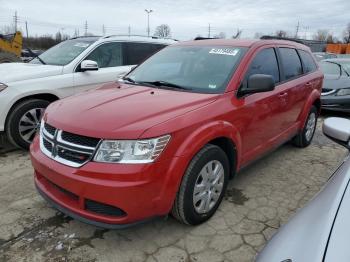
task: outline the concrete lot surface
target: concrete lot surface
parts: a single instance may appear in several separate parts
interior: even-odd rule
[[[216,215],[208,222],[196,227],[182,225],[171,217],[124,230],[104,230],[75,221],[55,211],[38,195],[33,186],[32,170],[28,153],[19,150],[0,154],[0,261],[160,261],[211,261],[253,261],[255,256],[277,229],[289,220],[293,214],[317,193],[346,154],[346,150],[327,139],[321,134],[319,125],[313,144],[305,149],[299,149],[287,144],[252,165],[240,173],[234,180],[230,181],[225,198]]]

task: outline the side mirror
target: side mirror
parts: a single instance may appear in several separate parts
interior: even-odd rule
[[[275,87],[275,83],[273,78],[271,75],[259,74],[254,74],[249,77],[247,83],[247,87],[244,88],[240,90],[240,95],[244,95],[249,94],[273,91]]]
[[[97,62],[90,60],[85,60],[81,62],[81,70],[82,72],[89,71],[95,71],[99,69],[98,64]]]
[[[336,117],[326,118],[323,124],[323,133],[329,138],[348,149],[350,149],[349,141],[350,139],[350,120],[343,118]]]

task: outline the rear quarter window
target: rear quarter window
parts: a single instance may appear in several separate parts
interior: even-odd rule
[[[316,63],[315,62],[310,53],[307,52],[302,50],[298,50],[300,57],[303,63],[304,73],[308,73],[316,71],[317,67]]]
[[[292,48],[288,48],[280,47],[279,50],[282,62],[282,66],[285,80],[287,80],[295,78],[303,73],[302,66],[299,56],[296,50]]]

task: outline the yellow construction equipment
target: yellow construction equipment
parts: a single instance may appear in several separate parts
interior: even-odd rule
[[[21,32],[17,31],[15,34],[5,35],[1,35],[0,33],[0,63],[13,62],[17,62],[22,60],[20,58],[22,49],[23,39]]]

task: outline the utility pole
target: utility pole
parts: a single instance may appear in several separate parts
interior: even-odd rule
[[[147,14],[147,19],[148,17],[147,22],[147,34],[149,38],[150,35],[150,25],[149,21],[150,13],[154,12],[153,11],[152,9],[145,9],[145,11]]]
[[[102,26],[102,33],[104,37],[106,33],[106,29],[104,23]]]
[[[88,22],[86,21],[84,26],[85,32],[85,36],[87,36],[88,28]]]
[[[300,26],[299,20],[296,27],[296,31],[295,38],[298,38],[298,34]]]
[[[26,30],[26,34],[27,40],[29,38],[28,29],[28,25],[26,20],[25,22]]]
[[[17,11],[15,11],[15,13],[14,18],[13,16],[14,22],[15,32],[17,32],[17,26],[18,20]]]
[[[209,22],[208,31],[208,38],[212,37],[211,36],[211,26]]]
[[[128,29],[128,34],[130,38],[131,32],[131,28],[129,24]]]

